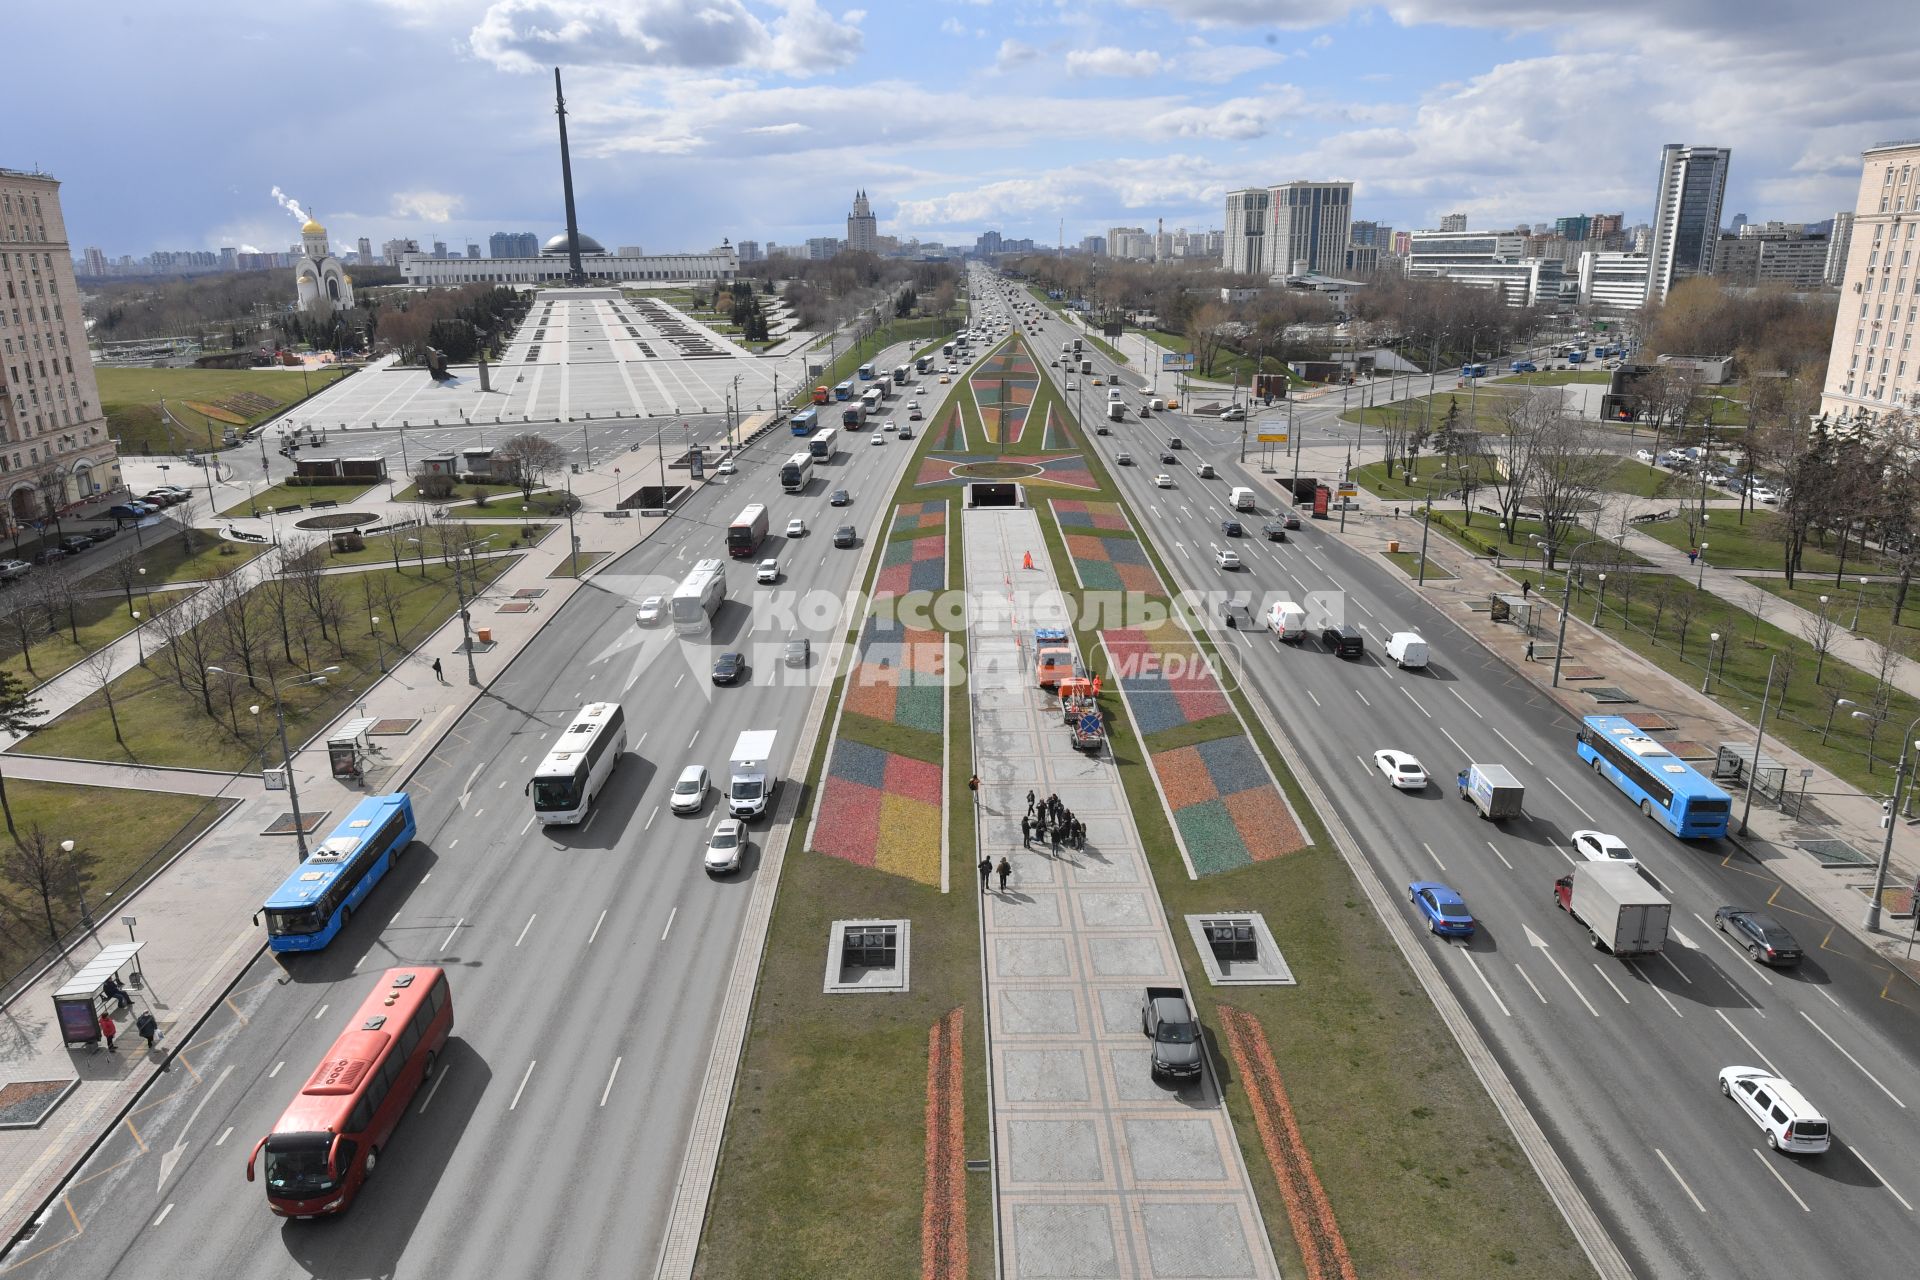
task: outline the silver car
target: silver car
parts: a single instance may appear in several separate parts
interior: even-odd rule
[[[703,862],[704,868],[709,875],[729,873],[739,869],[747,843],[744,823],[740,819],[727,818],[718,823],[708,843]]]
[[[711,785],[709,770],[703,765],[689,765],[682,771],[670,795],[670,810],[677,814],[698,814],[703,808]]]

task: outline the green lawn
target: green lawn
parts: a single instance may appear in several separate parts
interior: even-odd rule
[[[332,501],[342,505],[350,505],[377,486],[361,482],[333,484],[297,485],[282,483],[263,490],[221,512],[220,516],[233,518],[248,517],[256,513],[264,517],[271,508],[298,505],[310,506],[315,501]]]
[[[458,546],[490,538],[491,542],[475,550],[483,556],[495,551],[513,550],[522,545],[536,545],[552,531],[548,525],[531,526],[533,536],[525,538],[522,530],[507,531],[476,524],[436,522],[423,536],[419,528],[363,537],[363,548],[353,551],[333,551],[328,538],[319,539],[328,546],[323,567],[334,568],[349,566],[387,564],[413,570],[422,559],[433,560],[439,553],[443,536],[456,538]]]
[[[211,531],[195,530],[190,551],[185,539],[177,533],[156,539],[144,530],[144,548],[124,562],[135,569],[144,568],[148,571],[141,580],[150,585],[201,581],[238,567],[267,550],[265,545],[227,541]],[[121,590],[115,571],[92,574],[77,585],[79,591]],[[132,531],[122,531],[120,538],[131,538]]]
[[[1443,534],[1480,557],[1499,552],[1504,561],[1542,560],[1544,555],[1531,539],[1544,535],[1544,525],[1538,520],[1520,519],[1503,528],[1496,517],[1482,513],[1472,514],[1470,524],[1462,511],[1433,511],[1433,527],[1436,534]],[[1558,556],[1564,558],[1585,544],[1598,541],[1609,541],[1585,526],[1576,525],[1562,529]],[[1644,558],[1615,546],[1606,559],[1612,564],[1644,566],[1649,563]],[[1413,542],[1419,535],[1417,514],[1409,510],[1405,523],[1408,531],[1402,543]],[[1581,563],[1597,564],[1602,556],[1600,552],[1586,552]]]
[[[490,498],[484,507],[477,502],[468,502],[446,509],[448,519],[496,521],[564,517],[568,494],[565,489],[536,491],[528,500],[517,487],[511,487],[508,492]]]
[[[596,564],[614,553],[602,550],[582,551],[562,560],[548,576],[551,579],[573,578],[591,569]]]
[[[1421,559],[1419,552],[1415,551],[1384,552],[1383,556],[1406,573],[1409,578],[1418,579]],[[1426,581],[1451,580],[1454,576],[1434,564],[1428,563],[1425,576]]]
[[[1896,624],[1891,610],[1897,595],[1897,582],[1878,578],[1862,586],[1858,576],[1850,573],[1837,585],[1831,576],[1801,575],[1792,589],[1781,578],[1744,578],[1747,583],[1816,614],[1821,611],[1820,595],[1828,596],[1828,615],[1842,631],[1877,640],[1885,638],[1891,629],[1898,643],[1920,651],[1920,583],[1910,590]]]
[[[1555,386],[1573,384],[1608,384],[1612,376],[1611,372],[1602,370],[1550,370],[1528,373],[1499,375],[1501,385]],[[1489,372],[1494,372],[1494,367],[1490,363]]]
[[[1403,416],[1416,429],[1426,423],[1430,412],[1432,426],[1437,429],[1451,404],[1457,402],[1462,424],[1485,433],[1503,433],[1505,428],[1497,412],[1502,400],[1519,392],[1502,390],[1499,386],[1481,386],[1477,392],[1470,389],[1441,389],[1430,396],[1420,395],[1390,406],[1382,404],[1361,408],[1352,408],[1341,414],[1342,421],[1383,428]],[[1348,394],[1357,403],[1362,397],[1366,387],[1355,387]]]
[[[490,497],[519,492],[519,486],[508,483],[495,483],[489,482],[471,483],[462,482],[455,485],[451,497],[443,499],[429,498],[421,496],[417,484],[410,484],[399,490],[393,497],[396,503],[425,502],[437,504],[465,499],[470,501],[483,494]]]
[[[1698,539],[1708,545],[1704,555],[1710,566],[1726,569],[1784,570],[1782,545],[1774,528],[1778,519],[1771,511],[1748,512],[1742,522],[1734,511],[1709,511],[1707,522],[1697,528]],[[1827,546],[1809,545],[1802,551],[1801,573],[1831,576],[1840,569],[1837,541],[1830,540]],[[1635,526],[1639,530],[1677,549],[1687,551],[1693,534],[1686,520],[1679,519]],[[1846,564],[1847,574],[1875,574],[1889,571],[1889,566],[1875,553],[1850,544]]]
[[[1082,335],[1087,341],[1118,363],[1123,364],[1133,363],[1132,359],[1117,347],[1100,336],[1092,333],[1088,332]]]
[[[131,607],[123,594],[105,595],[74,599],[73,619],[77,624],[78,644],[64,607],[52,620],[58,628],[50,634],[42,627],[26,651],[21,650],[18,632],[9,626],[0,630],[0,665],[30,686],[37,685],[130,632],[134,624],[130,611],[138,610],[146,620],[154,611],[167,609],[181,597],[175,592],[156,593],[135,589]]]
[[[94,921],[105,927],[104,942],[118,929],[116,908],[137,881],[198,836],[237,802],[155,791],[11,780],[5,787],[15,826],[24,837],[37,826],[53,844],[72,839],[79,850],[92,855],[91,874],[85,893]],[[49,943],[43,906],[28,886],[0,880],[18,913],[11,928],[0,934],[0,973],[14,975]],[[55,902],[53,915],[59,931],[82,923],[78,902]]]
[[[1351,469],[1349,478],[1379,499],[1424,502],[1430,491],[1437,502],[1458,488],[1457,475],[1441,476],[1441,472],[1457,472],[1464,460],[1454,456],[1426,455],[1399,466],[1392,477],[1388,477],[1385,462],[1371,463]],[[1475,470],[1484,479],[1492,470],[1491,461],[1485,458],[1474,459]]]
[[[1676,476],[1632,458],[1623,458],[1616,463],[1601,486],[1604,491],[1650,497],[1676,492]]]
[[[204,369],[132,368],[96,367],[102,408],[123,456],[147,453],[176,454],[186,449],[219,448],[225,429],[236,424],[213,420],[186,405],[188,401],[211,405],[239,416],[250,426],[281,412],[346,375],[344,370],[308,372]]]
[[[250,716],[246,707],[263,699],[242,680],[215,682],[211,717],[196,694],[177,686],[167,660],[156,657],[145,666],[122,674],[112,684],[122,741],[116,741],[106,699],[98,689],[14,748],[19,753],[236,771],[253,767],[265,739],[274,732],[273,719]],[[424,567],[381,568],[335,580],[344,589],[346,622],[338,645],[322,638],[301,619],[294,636],[295,664],[309,670],[336,664],[341,668],[324,686],[290,687],[285,695],[288,738],[296,744],[331,720],[379,678],[375,640],[368,634],[366,615],[377,611],[382,618],[381,650],[389,660],[408,650],[457,611],[451,570],[431,558]],[[260,634],[280,676],[288,671],[277,628],[262,615]],[[365,602],[362,583],[391,579],[398,594],[394,605]],[[514,562],[514,556],[479,562],[481,580],[490,582]],[[224,655],[224,646],[209,641],[210,664],[240,669],[239,659]]]
[[[1890,689],[1882,727],[1876,737],[1869,721],[1853,720],[1844,708],[1834,717],[1825,744],[1822,738],[1833,696],[1850,698],[1864,711],[1875,707],[1876,677],[1830,657],[1823,663],[1802,634],[1758,621],[1751,613],[1671,575],[1623,575],[1610,572],[1601,623],[1610,636],[1696,688],[1703,678],[1713,632],[1722,636],[1710,691],[1715,700],[1751,721],[1758,717],[1770,660],[1779,657],[1765,731],[1872,796],[1891,788],[1893,767],[1884,754],[1888,746],[1898,755],[1898,727],[1920,714],[1920,702],[1896,689]],[[1598,586],[1596,575],[1588,574],[1574,589],[1573,617],[1591,619]],[[1564,589],[1564,576],[1527,572],[1537,591],[1558,602]],[[1580,642],[1570,636],[1569,656],[1604,667],[1605,654],[1580,656]],[[1691,600],[1694,611],[1683,636],[1679,614]],[[1632,585],[1631,599],[1623,599],[1623,586]],[[1841,623],[1851,620],[1850,604]]]

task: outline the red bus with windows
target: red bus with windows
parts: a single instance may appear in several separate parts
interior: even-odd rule
[[[384,974],[274,1127],[255,1147],[247,1162],[247,1180],[254,1181],[256,1163],[264,1152],[264,1176],[269,1207],[277,1216],[309,1218],[345,1211],[375,1167],[377,1158],[421,1084],[430,1078],[454,1022],[446,972],[439,967],[393,968]]]

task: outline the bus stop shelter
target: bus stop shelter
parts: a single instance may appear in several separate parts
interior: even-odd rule
[[[64,1044],[68,1045],[97,1043],[102,1036],[98,1015],[105,1004],[102,989],[107,980],[116,976],[121,969],[134,962],[145,944],[139,941],[106,945],[53,994],[56,1012]],[[131,981],[135,988],[142,984],[136,976]]]

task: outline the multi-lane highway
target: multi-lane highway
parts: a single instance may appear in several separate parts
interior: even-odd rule
[[[742,455],[738,474],[705,487],[639,546],[592,579],[493,683],[408,783],[419,815],[419,839],[327,951],[253,964],[166,1076],[70,1183],[35,1235],[8,1260],[23,1275],[64,1276],[630,1275],[653,1268],[768,819],[750,823],[751,845],[739,874],[711,881],[700,864],[717,812],[712,802],[697,819],[670,814],[666,794],[684,764],[705,763],[721,783],[734,737],[750,727],[780,730],[774,766],[788,774],[808,710],[846,624],[840,611],[789,608],[801,594],[843,605],[911,449],[858,435],[796,496],[781,492],[777,465],[802,442],[776,434]],[[416,963],[444,964],[451,974],[456,1027],[434,1082],[416,1100],[347,1221],[291,1224],[270,1215],[261,1185],[243,1180],[245,1162],[385,967]],[[628,711],[631,745],[582,826],[542,829],[522,791],[549,745],[579,706],[616,698]],[[734,561],[711,640],[695,644],[634,624],[637,601],[668,590],[698,559],[725,555],[725,525],[751,501],[768,504],[773,532],[758,556],[778,557],[785,577],[772,589],[754,586],[754,561]],[[711,655],[721,648],[746,650],[751,670],[737,688],[710,685]],[[813,659],[806,671],[782,665],[784,640],[812,622]],[[861,530],[860,547],[835,550],[830,532],[843,521]],[[949,388],[922,378],[929,417]],[[780,536],[794,515],[811,526],[806,538]],[[848,487],[852,506],[829,508],[829,490]]]
[[[1184,588],[1270,597],[1336,592],[1368,641],[1364,661],[1340,660],[1314,642],[1286,648],[1264,633],[1212,628],[1234,669],[1315,774],[1377,874],[1404,907],[1408,881],[1434,878],[1462,890],[1481,926],[1473,942],[1429,940],[1446,976],[1639,1275],[1899,1275],[1920,1247],[1920,1115],[1920,994],[1876,965],[1813,907],[1729,842],[1684,845],[1646,821],[1573,754],[1573,721],[1473,641],[1478,616],[1432,607],[1391,564],[1350,548],[1314,520],[1283,545],[1258,538],[1279,497],[1274,483],[1236,465],[1239,427],[1168,414],[1140,420],[1137,370],[1120,379],[1129,414],[1110,436],[1090,438]],[[1568,833],[1584,827],[1618,832],[1674,902],[1674,938],[1663,956],[1625,961],[1599,953],[1552,901],[1552,882],[1573,863]],[[1734,1063],[1767,1067],[1795,1082],[1834,1124],[1835,1144],[1826,1156],[1793,1159],[1767,1150],[1760,1130],[1716,1091],[1718,1070]],[[1763,971],[1712,928],[1713,910],[1726,903],[1766,906],[1791,924],[1810,956],[1797,971]],[[1451,776],[1469,760],[1507,764],[1527,786],[1525,820],[1494,826],[1452,796]],[[1413,752],[1438,780],[1423,793],[1395,793],[1371,765],[1380,747]],[[1434,648],[1430,669],[1403,672],[1384,659],[1385,640],[1396,630],[1418,630]],[[1263,495],[1246,538],[1223,539],[1230,487],[1249,484]],[[1045,310],[1034,346],[1043,366],[1075,330]],[[1246,568],[1217,570],[1211,549],[1231,540]],[[1156,460],[1170,433],[1186,437],[1179,466]],[[1153,487],[1158,470],[1174,474],[1175,489]],[[1218,479],[1197,479],[1200,461],[1213,462]],[[1118,451],[1131,451],[1140,465],[1114,466]],[[1117,368],[1095,351],[1097,373]]]

